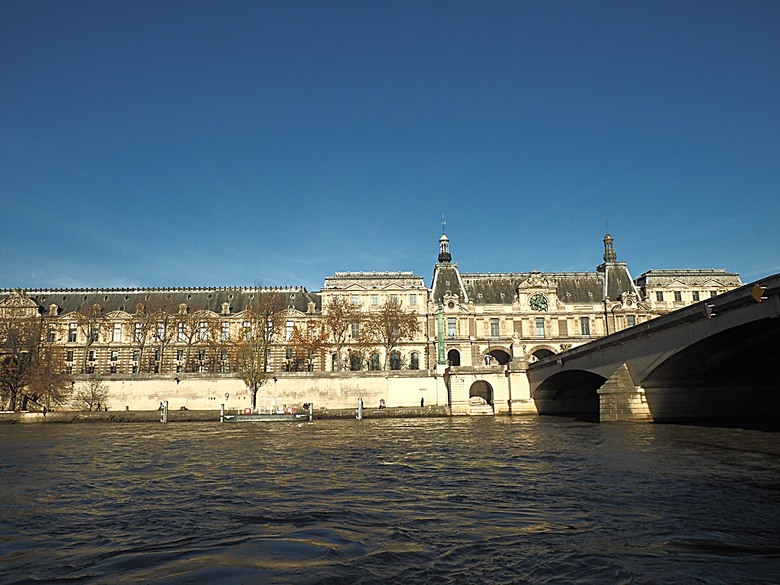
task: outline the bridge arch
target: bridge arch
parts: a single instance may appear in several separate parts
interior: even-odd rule
[[[532,395],[540,412],[553,415],[582,415],[598,417],[600,408],[598,390],[606,380],[603,376],[584,370],[565,370],[549,377],[540,384]]]
[[[476,380],[471,386],[469,390],[469,399],[470,403],[473,399],[484,400],[484,403],[493,406],[494,404],[494,393],[492,385],[488,382],[484,380]]]

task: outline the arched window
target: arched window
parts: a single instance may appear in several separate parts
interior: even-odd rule
[[[419,370],[419,360],[420,354],[417,352],[412,352],[410,358],[410,369],[415,370]]]
[[[359,355],[355,354],[350,354],[350,369],[353,371],[359,371],[361,368],[361,360]]]
[[[372,371],[376,371],[380,370],[380,363],[379,354],[377,353],[373,353],[372,355],[371,353],[370,364],[370,368]]]
[[[336,371],[338,368],[338,354],[334,353],[333,353],[331,357],[331,367],[332,371]]]
[[[401,370],[401,356],[399,352],[392,352],[390,356],[390,370]]]
[[[457,349],[452,349],[448,351],[447,356],[448,361],[451,366],[460,366],[460,353]]]

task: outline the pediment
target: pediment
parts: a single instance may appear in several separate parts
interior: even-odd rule
[[[36,315],[38,312],[38,307],[37,303],[29,298],[24,291],[16,290],[11,292],[7,298],[0,301],[0,314],[10,317],[24,317]]]
[[[538,271],[533,271],[529,276],[518,285],[517,289],[519,290],[538,289],[551,290],[556,288],[556,284],[553,280],[548,278],[542,273]]]

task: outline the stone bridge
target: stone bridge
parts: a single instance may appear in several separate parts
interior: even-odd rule
[[[777,422],[780,408],[780,275],[775,275],[609,336],[530,364],[528,370],[530,393],[540,414],[585,415],[604,421],[664,421],[765,420]]]

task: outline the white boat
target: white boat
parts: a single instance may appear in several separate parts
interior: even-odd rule
[[[300,422],[313,420],[313,405],[307,402],[302,410],[298,410],[294,407],[288,407],[284,410],[268,412],[260,412],[254,411],[250,408],[246,408],[242,412],[226,414],[224,405],[221,405],[220,414],[220,422]]]

